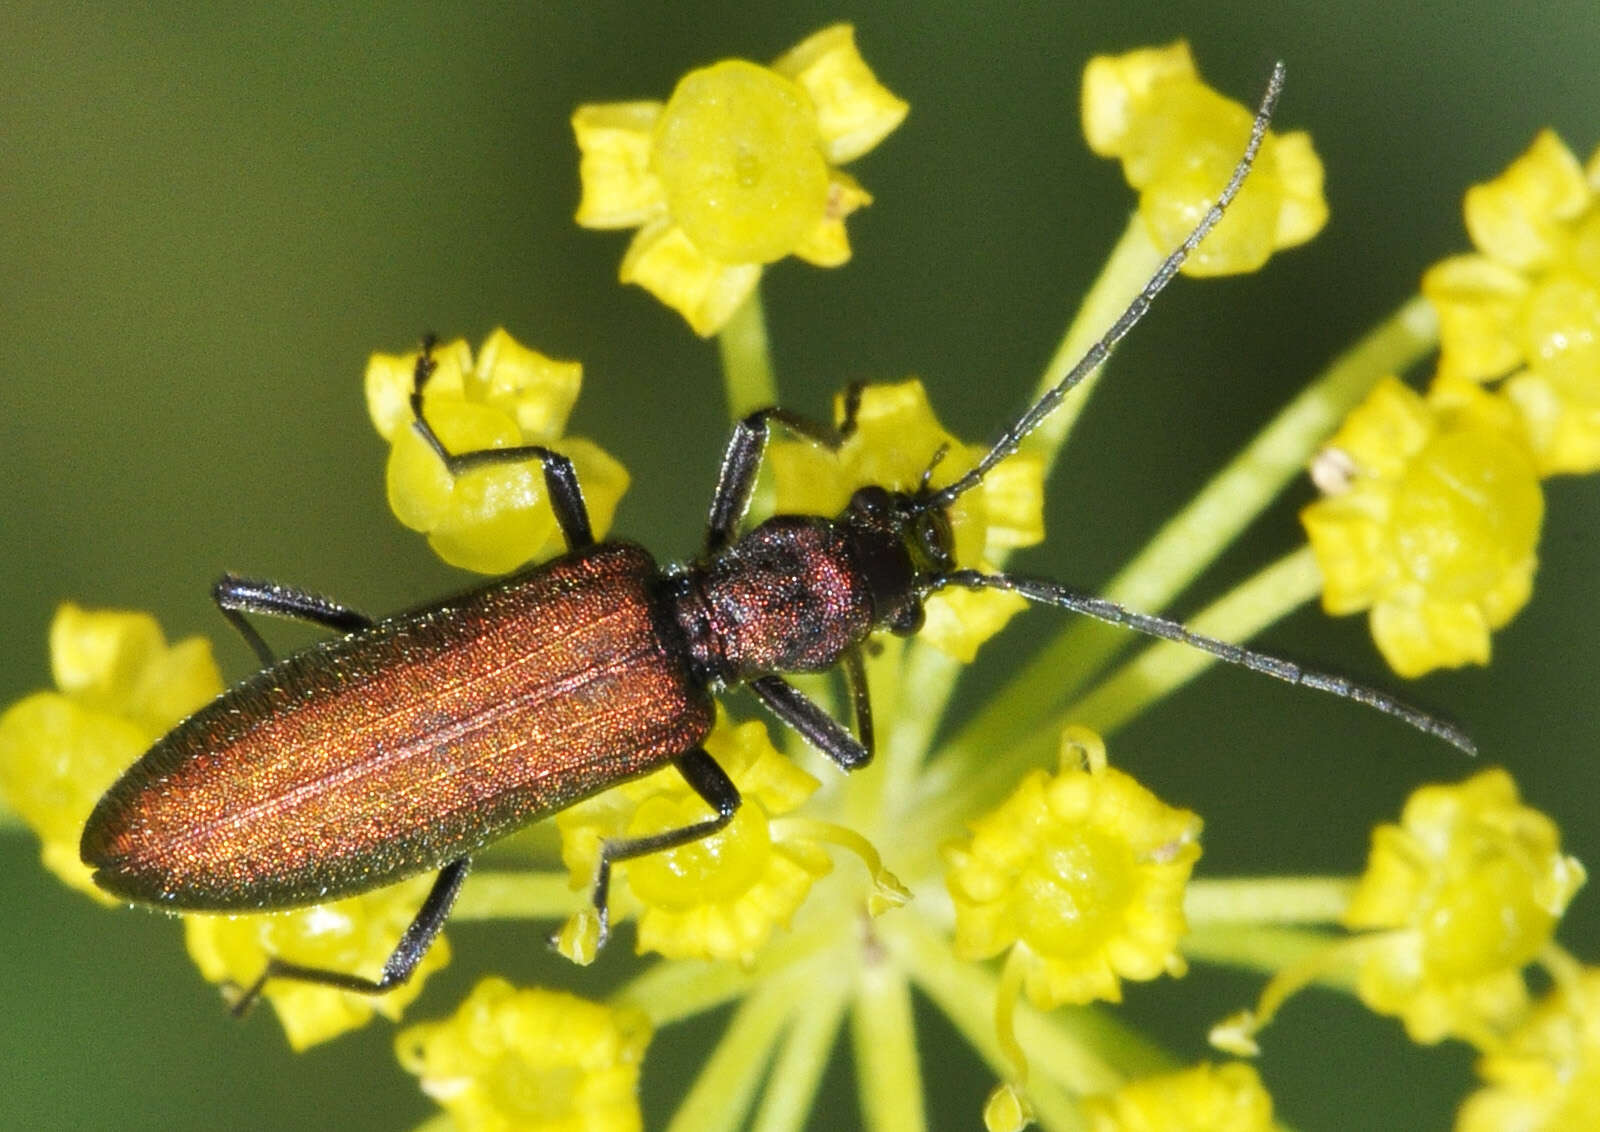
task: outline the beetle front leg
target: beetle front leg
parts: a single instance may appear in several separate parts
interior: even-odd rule
[[[478,450],[464,453],[450,453],[425,418],[423,411],[423,390],[437,365],[432,355],[435,340],[431,335],[425,338],[416,365],[410,401],[416,431],[438,456],[453,477],[474,469],[495,464],[512,464],[535,460],[540,462],[551,506],[570,552],[594,544],[592,528],[576,473],[568,457],[540,445],[522,445]]]
[[[859,654],[846,653],[845,669],[861,735],[859,740],[842,725],[803,693],[778,676],[765,676],[750,682],[748,687],[770,711],[844,771],[854,771],[871,762],[873,734],[864,677]]]
[[[243,615],[251,613],[303,621],[344,633],[371,627],[374,623],[370,617],[318,594],[268,581],[246,579],[230,573],[223,575],[212,587],[212,597],[222,614],[253,649],[264,665],[271,665],[275,658],[269,646]]]
[[[382,994],[408,981],[443,927],[470,867],[470,858],[461,857],[441,869],[428,896],[386,961],[378,979],[287,962],[274,957],[254,983],[240,993],[229,1005],[234,1017],[242,1017],[260,996],[268,981],[279,979],[308,983],[368,995]]]
[[[858,381],[846,389],[844,421],[837,427],[818,423],[774,406],[754,411],[737,422],[724,453],[711,506],[704,549],[706,553],[716,551],[731,540],[750,503],[769,434],[769,422],[776,421],[795,433],[831,450],[836,450],[855,430],[862,388]]]
[[[602,842],[591,899],[599,922],[597,947],[604,944],[609,931],[608,893],[613,863],[673,848],[699,840],[721,830],[732,820],[742,801],[739,791],[727,774],[703,748],[696,748],[675,759],[675,764],[687,783],[716,813],[713,817],[676,829],[637,838],[609,839]]]

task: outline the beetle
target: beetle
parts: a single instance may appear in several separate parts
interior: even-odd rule
[[[1358,701],[1471,752],[1473,744],[1460,730],[1374,689],[1189,631],[1179,623],[1129,610],[1048,580],[956,568],[948,508],[1018,446],[1134,325],[1234,199],[1257,154],[1284,77],[1279,63],[1259,106],[1245,152],[1215,204],[1105,334],[1057,385],[1011,423],[971,470],[943,488],[902,492],[866,485],[835,518],[778,514],[741,534],[769,433],[775,425],[821,445],[837,447],[853,428],[854,396],[838,429],[772,407],[737,422],[721,461],[702,555],[685,565],[665,568],[631,542],[595,542],[576,475],[566,457],[538,445],[449,453],[423,415],[423,391],[435,368],[430,339],[418,356],[410,399],[414,427],[453,475],[492,463],[538,461],[568,553],[441,602],[378,620],[308,591],[227,575],[213,589],[215,603],[262,658],[263,668],[179,724],[126,772],[97,804],[82,835],[81,856],[106,892],[166,909],[222,912],[286,908],[346,896],[433,870],[437,880],[376,978],[272,960],[232,1004],[242,1014],[272,979],[289,979],[378,995],[406,981],[444,924],[476,851],[513,830],[623,781],[672,763],[713,815],[672,831],[603,842],[591,895],[603,941],[612,865],[703,838],[726,826],[740,804],[740,792],[702,745],[714,722],[714,693],[742,683],[776,716],[847,772],[869,762],[875,741],[861,649],[872,632],[916,633],[927,596],[945,588],[997,589],[1196,647],[1231,663]],[[246,614],[299,618],[342,634],[276,660]],[[855,724],[852,732],[783,678],[837,667],[844,675]]]

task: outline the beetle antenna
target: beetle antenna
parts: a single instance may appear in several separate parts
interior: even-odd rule
[[[973,570],[959,570],[933,578],[929,593],[948,586],[1009,591],[1037,603],[1056,606],[1155,637],[1184,644],[1228,662],[1296,685],[1325,691],[1392,716],[1418,730],[1449,743],[1470,756],[1478,754],[1476,744],[1456,725],[1420,710],[1388,694],[1337,675],[1304,668],[1293,662],[1193,632],[1176,621],[1133,611],[1107,599],[1069,589],[1053,581],[1006,574],[988,574]]]
[[[1059,383],[1044,394],[1005,430],[975,467],[947,486],[919,502],[918,509],[946,508],[960,496],[978,485],[995,465],[1016,451],[1022,440],[1058,407],[1068,392],[1103,364],[1112,349],[1139,322],[1194,249],[1219,222],[1245,180],[1258,153],[1286,76],[1283,62],[1276,63],[1254,118],[1248,143],[1229,180],[1210,209],[1176,250],[1167,257],[1148,282],[1100,339],[1080,359]]]

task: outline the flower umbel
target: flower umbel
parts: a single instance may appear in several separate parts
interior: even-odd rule
[[[851,256],[843,219],[872,198],[839,167],[872,148],[902,121],[909,107],[879,84],[855,48],[853,28],[840,23],[814,34],[767,67],[729,59],[685,75],[667,102],[586,104],[573,115],[583,189],[576,222],[590,228],[640,228],[622,261],[621,281],[640,284],[682,315],[699,335],[716,334],[754,290],[764,266],[791,254],[819,266],[839,266]]]
[[[1600,469],[1600,149],[1584,168],[1554,132],[1547,130],[1500,177],[1467,190],[1464,207],[1467,228],[1479,252],[1445,259],[1426,272],[1421,289],[1438,311],[1440,323],[1440,379],[1484,382],[1507,378],[1503,390],[1522,417],[1542,475]]]
[[[1382,383],[1348,418],[1313,464],[1313,475],[1327,496],[1305,508],[1301,516],[1323,578],[1323,609],[1336,616],[1368,609],[1373,639],[1396,672],[1416,676],[1436,667],[1488,662],[1491,630],[1506,624],[1530,597],[1544,501],[1534,464],[1513,415],[1503,401],[1471,388],[1439,388],[1426,400],[1392,379]]]
[[[565,549],[538,461],[490,465],[453,476],[413,428],[409,402],[418,354],[373,354],[365,378],[368,410],[376,430],[391,446],[386,476],[390,507],[403,525],[427,534],[431,548],[446,562],[482,573],[505,573],[522,565],[551,557]],[[435,369],[424,391],[424,414],[450,453],[533,444],[543,445],[569,457],[580,480],[596,537],[604,537],[629,479],[624,468],[587,439],[562,435],[581,383],[581,364],[555,361],[516,342],[504,329],[495,329],[474,356],[464,340],[456,340],[434,348]]]
[[[635,1132],[643,1127],[636,1096],[640,1065],[651,1036],[650,1023],[638,1009],[605,1007],[567,994],[535,989],[519,990],[500,978],[482,980],[450,1019],[407,1027],[395,1040],[402,1067],[419,1077],[422,1089],[450,1113],[461,1132]]]
[[[1251,111],[1202,83],[1186,42],[1165,47],[1140,49],[1120,56],[1097,56],[1084,73],[1082,113],[1084,133],[1095,153],[1121,159],[1128,182],[1141,192],[1139,214],[1155,247],[1168,250],[1182,241],[1228,181],[1251,127]],[[1323,170],[1306,133],[1267,134],[1249,179],[1224,218],[1182,266],[1183,273],[1195,276],[1231,274],[1257,270],[1274,251],[1307,242],[1324,226],[1328,213],[1322,190]]]

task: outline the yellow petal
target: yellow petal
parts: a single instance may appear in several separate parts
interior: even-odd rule
[[[1303,131],[1295,131],[1277,136],[1275,145],[1276,168],[1281,190],[1275,245],[1280,248],[1295,246],[1311,239],[1326,225],[1328,208],[1324,194],[1324,167],[1313,149],[1309,135]]]
[[[1493,181],[1468,188],[1464,203],[1465,222],[1475,244],[1488,255],[1519,270],[1545,267],[1559,259],[1567,242],[1566,225],[1587,207],[1592,196],[1576,158],[1553,131],[1542,130],[1530,148]]]
[[[1482,380],[1503,375],[1523,361],[1518,322],[1529,285],[1522,275],[1485,255],[1464,255],[1446,258],[1426,271],[1420,288],[1439,316],[1440,327],[1439,377]]]
[[[1197,72],[1187,42],[1180,41],[1165,47],[1141,49],[1118,56],[1097,56],[1091,59],[1084,72],[1082,103],[1083,132],[1092,151],[1101,156],[1120,156],[1138,110],[1137,104],[1148,96],[1151,89],[1173,79],[1195,79]]]
[[[831,169],[828,201],[824,215],[812,229],[802,237],[792,251],[795,256],[820,267],[837,267],[850,260],[851,251],[844,222],[847,216],[871,202],[871,197],[850,175]]]
[[[591,228],[618,228],[639,226],[661,214],[666,207],[663,189],[651,166],[651,150],[655,125],[664,106],[661,102],[643,101],[584,105],[578,108],[571,120],[581,156],[579,170],[582,194],[575,219],[579,225]]]
[[[674,224],[663,219],[640,230],[630,245],[619,271],[621,282],[643,286],[668,306],[680,313],[698,335],[709,336],[721,329],[756,286],[763,268],[757,263],[726,265],[707,256]]]
[[[910,106],[881,85],[858,51],[851,24],[836,24],[812,35],[779,58],[772,68],[799,84],[810,95],[816,109],[827,158],[834,165],[846,163],[873,148],[904,119]]]

